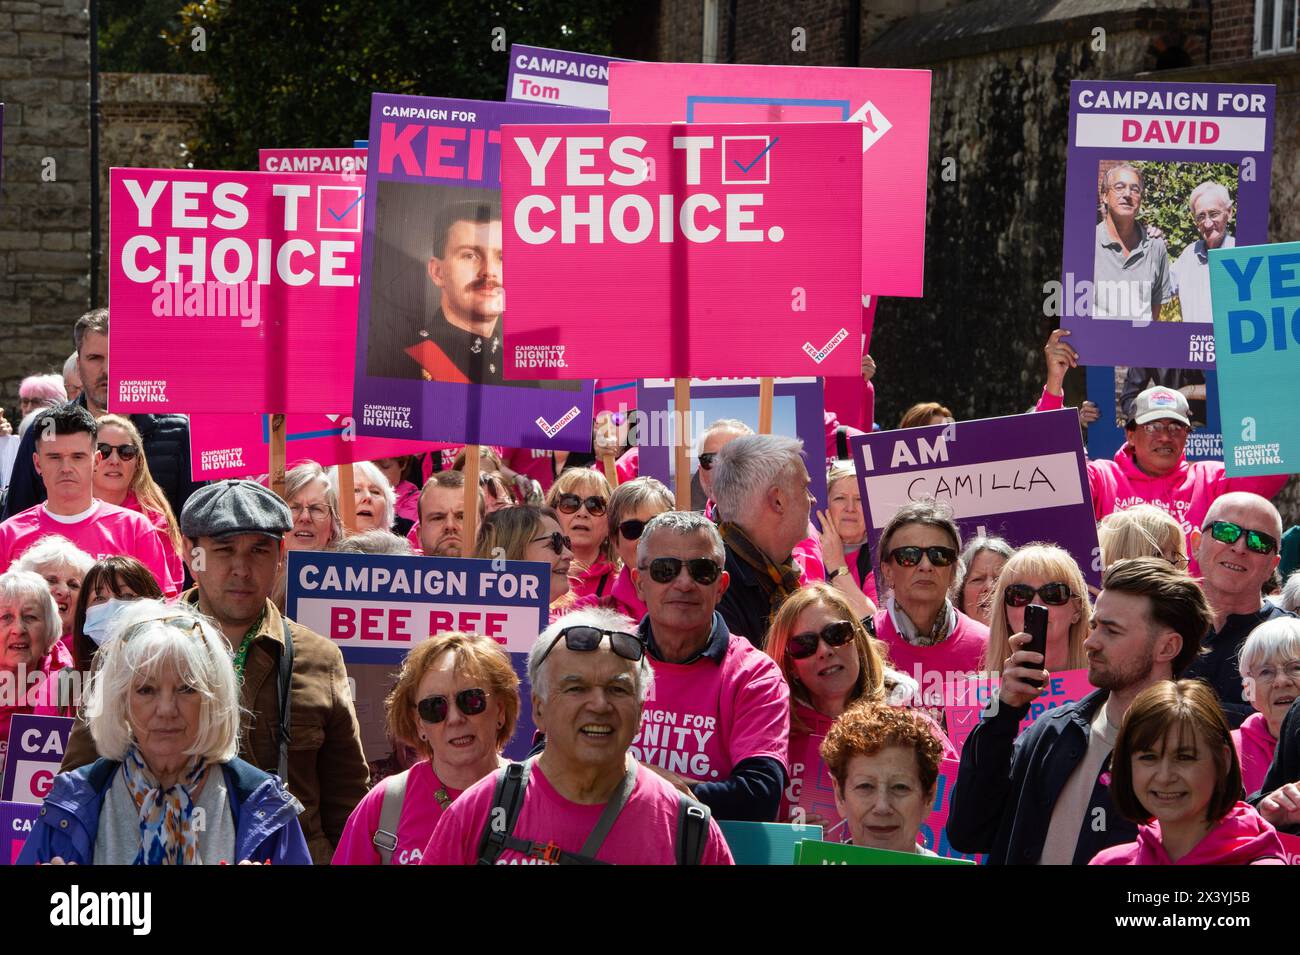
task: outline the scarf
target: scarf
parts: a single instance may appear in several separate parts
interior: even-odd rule
[[[920,628],[895,601],[893,594],[886,599],[886,608],[897,631],[904,641],[913,646],[924,647],[934,646],[944,641],[956,625],[956,612],[949,601],[945,601],[926,632],[921,632]]]
[[[197,832],[190,823],[194,806],[193,793],[201,784],[209,767],[201,757],[193,758],[181,781],[164,791],[141,757],[136,747],[132,746],[122,761],[126,784],[139,813],[140,847],[133,865],[199,865]]]
[[[800,588],[800,571],[790,559],[779,565],[772,562],[744,533],[737,524],[725,521],[720,524],[719,529],[726,548],[744,563],[756,572],[760,585],[769,597],[771,613],[776,613],[783,601]]]

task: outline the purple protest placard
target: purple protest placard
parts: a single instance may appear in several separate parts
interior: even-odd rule
[[[606,121],[605,111],[550,106],[373,94],[365,189],[366,207],[356,355],[355,417],[359,434],[379,437],[582,451],[591,449],[592,382],[505,380],[502,340],[507,286],[502,271],[500,180],[502,123],[597,123]]]
[[[589,54],[512,44],[506,101],[514,103],[537,103],[604,110],[608,108],[609,63],[614,62],[631,62],[622,59]]]
[[[822,383],[819,378],[777,378],[774,385],[772,433],[804,440],[805,458],[818,508],[826,509],[825,432]],[[692,472],[692,508],[703,510],[706,498],[698,475],[698,456],[703,432],[710,422],[728,418],[744,421],[757,433],[759,412],[759,380],[755,378],[692,378],[689,432],[693,440],[689,455]],[[675,406],[673,379],[644,379],[638,383],[636,403],[638,414],[635,439],[639,449],[639,474],[658,478],[670,488],[675,487],[675,447],[678,421]]]
[[[1275,87],[1263,85],[1072,81],[1062,276],[1058,289],[1048,282],[1047,314],[1059,314],[1084,364],[1214,369],[1214,341],[1207,249],[1267,242]]]
[[[6,754],[3,785],[0,789],[0,800],[34,804],[42,803],[62,761],[73,720],[69,717],[17,714],[12,717]]]
[[[1054,542],[1071,553],[1091,585],[1099,586],[1101,571],[1095,524],[1077,410],[1069,409],[862,435],[850,440],[867,521],[869,546],[875,563],[882,529],[901,505],[926,497],[949,503],[964,537],[986,534],[1003,537],[1015,547],[1035,541]]]
[[[0,802],[0,866],[9,866],[15,864],[39,816],[41,810],[39,805],[29,803],[11,802]]]

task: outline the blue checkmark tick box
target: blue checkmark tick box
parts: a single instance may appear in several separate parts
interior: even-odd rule
[[[340,232],[357,233],[362,230],[362,216],[364,189],[359,186],[320,186],[317,191],[317,230],[321,232]]]
[[[770,183],[770,162],[773,148],[780,137],[760,136],[723,136],[722,141],[722,170],[721,183],[725,185],[765,185]]]

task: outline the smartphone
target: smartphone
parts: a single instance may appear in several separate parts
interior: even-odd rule
[[[1030,641],[1020,649],[1038,653],[1043,655],[1045,668],[1047,641],[1048,612],[1046,607],[1036,604],[1030,604],[1025,609],[1024,630],[1030,637]],[[1040,689],[1041,685],[1038,681],[1026,680],[1026,682]]]

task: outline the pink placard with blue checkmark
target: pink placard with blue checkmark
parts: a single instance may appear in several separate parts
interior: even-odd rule
[[[876,295],[918,297],[923,294],[924,244],[931,80],[930,71],[790,66],[614,62],[609,65],[609,110],[613,123],[655,123],[846,122],[861,129],[862,175],[862,292]]]
[[[294,173],[113,169],[110,181],[110,293],[113,309],[113,342],[108,407],[117,412],[316,413],[352,407],[358,289],[365,189],[364,177]]]
[[[504,333],[507,378],[806,376],[857,374],[860,361],[861,131],[845,123],[757,123],[578,126],[503,126],[501,170],[505,258],[511,262],[511,320]]]

